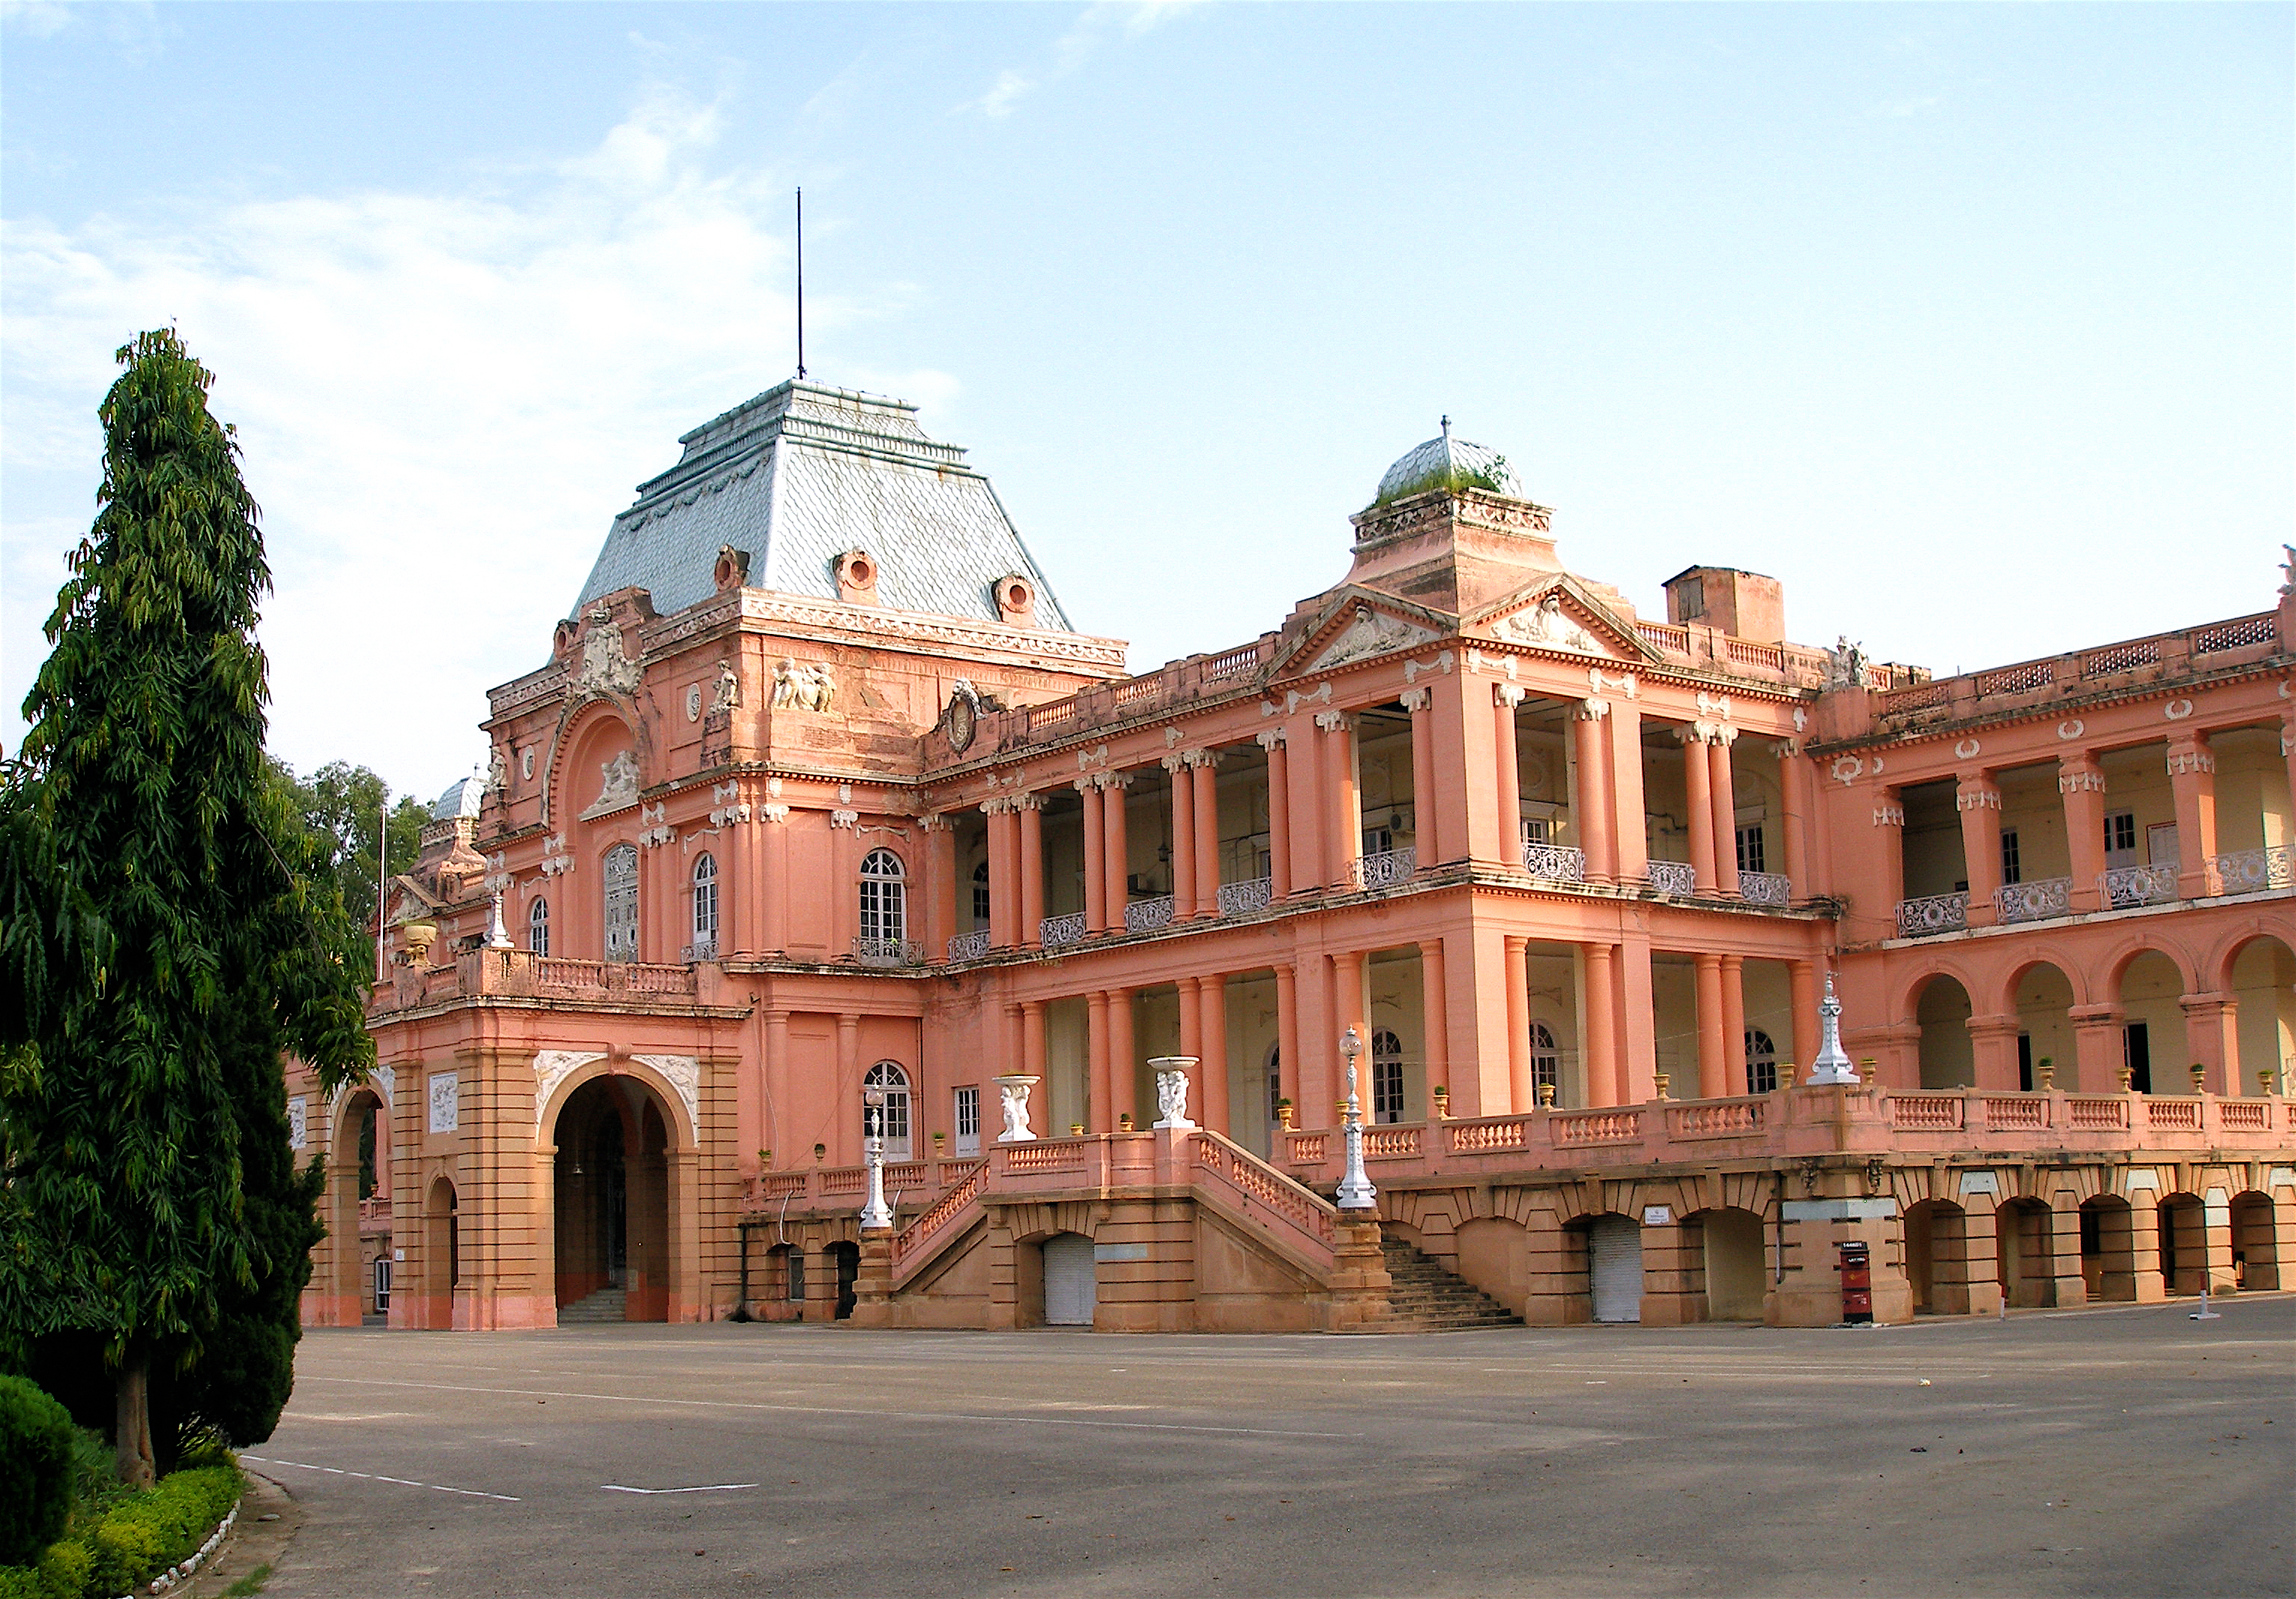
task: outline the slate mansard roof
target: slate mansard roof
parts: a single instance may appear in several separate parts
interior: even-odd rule
[[[964,463],[964,449],[929,439],[907,402],[795,381],[777,386],[682,437],[684,454],[674,468],[639,486],[636,504],[617,517],[574,608],[626,586],[647,588],[658,613],[677,611],[715,593],[712,571],[721,545],[749,553],[748,586],[836,599],[835,559],[850,549],[865,549],[877,564],[879,601],[890,607],[995,621],[1001,617],[992,588],[998,578],[1019,572],[1033,580],[1037,628],[1074,630],[985,476]]]

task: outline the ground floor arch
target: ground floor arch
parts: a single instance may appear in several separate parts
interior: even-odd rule
[[[2161,1275],[2167,1292],[2172,1295],[2199,1295],[2208,1283],[2207,1222],[2202,1200],[2190,1193],[2170,1193],[2158,1202],[2158,1254]]]
[[[2138,1297],[2136,1253],[2136,1215],[2128,1201],[2117,1195],[2102,1193],[2081,1203],[2079,1218],[2083,1275],[2088,1299],[2097,1301],[2136,1301]]]
[[[1958,979],[1943,973],[1930,978],[1921,989],[1915,1006],[1915,1020],[1919,1027],[1919,1086],[1927,1089],[1974,1086],[1976,1083],[1974,1053],[1969,1029],[1972,1004],[1968,991]]]
[[[1593,1319],[1599,1323],[1638,1323],[1642,1318],[1641,1307],[1644,1287],[1644,1271],[1640,1226],[1631,1217],[1607,1212],[1588,1218],[1584,1221],[1588,1291]]]
[[[1061,1233],[1045,1240],[1042,1244],[1043,1320],[1047,1326],[1092,1326],[1096,1305],[1096,1269],[1093,1240],[1078,1233]]]
[[[2053,1212],[2047,1203],[2033,1199],[2015,1199],[2001,1205],[1995,1213],[1997,1280],[2005,1302],[2012,1308],[2038,1308],[2055,1304],[2055,1267]]]
[[[659,1099],[638,1079],[627,1076],[599,1076],[581,1085],[568,1096],[555,1119],[552,1193],[555,1300],[561,1322],[668,1320],[674,1269],[671,1257],[669,1121]]]
[[[1752,1211],[1737,1209],[1721,1209],[1702,1212],[1696,1218],[1702,1236],[1707,1319],[1717,1321],[1763,1321],[1767,1284],[1764,1253],[1765,1237],[1763,1218]]]
[[[2265,1193],[2251,1191],[2234,1195],[2229,1208],[2234,1279],[2238,1289],[2247,1292],[2275,1292],[2282,1286],[2277,1212],[2272,1198]]]

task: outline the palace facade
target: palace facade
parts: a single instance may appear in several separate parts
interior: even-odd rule
[[[1375,1330],[1506,1321],[1841,1320],[1843,1244],[1865,1246],[1879,1319],[2274,1287],[2296,1246],[2296,1137],[2284,1085],[2296,1058],[2296,604],[1952,677],[1789,642],[1776,579],[1696,566],[1669,581],[1663,620],[1562,562],[1550,522],[1501,456],[1444,434],[1397,460],[1354,523],[1350,568],[1257,640],[1129,676],[1119,641],[1077,633],[985,479],[898,402],[799,382],[782,385],[685,436],[682,457],[618,518],[545,665],[491,693],[489,764],[438,803],[419,865],[386,895],[373,1080],[332,1097],[291,1072],[291,1123],[331,1173],[308,1321],[480,1330],[604,1319],[826,1318],[891,1325]],[[1352,1074],[1375,1209],[1336,1209]],[[1856,1072],[1811,1074],[1829,982]],[[891,1226],[863,1227],[865,1134],[881,1136]]]

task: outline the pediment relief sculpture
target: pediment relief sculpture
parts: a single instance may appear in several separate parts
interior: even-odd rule
[[[1433,630],[1374,610],[1370,605],[1358,604],[1351,623],[1316,658],[1309,669],[1319,670],[1422,644],[1438,636]]]
[[[832,668],[826,663],[801,663],[786,655],[778,661],[774,676],[771,705],[773,709],[825,712],[832,709],[837,690]]]
[[[573,685],[578,692],[628,695],[636,691],[642,677],[642,666],[628,657],[624,647],[621,628],[615,622],[610,607],[601,604],[586,614],[592,628],[583,640],[581,660]]]
[[[1564,608],[1560,593],[1550,592],[1535,605],[1513,613],[1493,623],[1491,632],[1498,638],[1534,646],[1609,656],[1616,653]]]
[[[625,749],[601,764],[602,787],[596,801],[582,814],[584,820],[604,815],[636,803],[640,786],[638,764],[634,752]]]

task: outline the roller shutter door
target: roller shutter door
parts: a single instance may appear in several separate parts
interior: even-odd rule
[[[1640,1320],[1640,1300],[1644,1291],[1639,1226],[1628,1218],[1612,1215],[1594,1218],[1589,1230],[1589,1259],[1594,1320],[1607,1323],[1635,1323]]]
[[[1089,1238],[1067,1233],[1047,1240],[1043,1246],[1046,1323],[1053,1325],[1090,1326],[1093,1323],[1096,1300],[1096,1276],[1094,1245]]]

